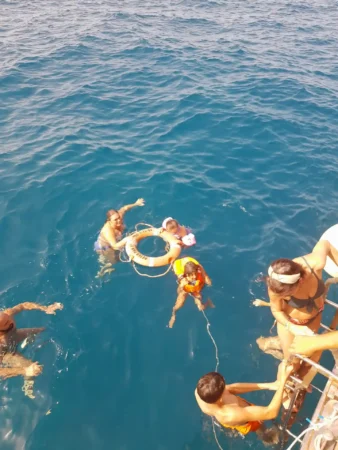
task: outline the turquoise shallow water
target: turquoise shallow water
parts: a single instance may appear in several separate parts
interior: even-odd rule
[[[130,231],[140,221],[158,224],[170,214],[194,228],[199,244],[190,252],[202,262],[214,281],[209,293],[217,308],[207,313],[219,348],[220,369],[228,381],[273,381],[276,370],[276,361],[258,351],[254,339],[268,332],[272,322],[270,311],[251,307],[252,299],[265,296],[265,287],[254,281],[272,259],[306,254],[325,229],[337,222],[338,46],[336,2],[310,1],[173,1],[167,2],[44,0],[27,2],[5,1],[0,2],[0,36],[1,54],[0,81],[0,225],[1,241],[0,280],[1,306],[11,306],[21,301],[64,302],[65,310],[54,317],[32,312],[20,315],[19,326],[48,326],[46,333],[24,352],[44,365],[44,372],[36,384],[36,400],[23,398],[20,378],[3,382],[0,415],[2,449],[52,450],[97,449],[198,450],[216,448],[209,421],[202,418],[192,394],[198,377],[215,367],[214,349],[206,331],[204,318],[190,301],[178,315],[174,330],[167,329],[176,289],[173,274],[154,280],[138,277],[128,264],[120,264],[106,282],[96,281],[97,261],[92,247],[107,210],[145,197],[147,204],[125,216]],[[224,449],[262,448],[253,435],[245,440],[219,436]],[[262,404],[269,402],[270,392],[248,397]],[[301,419],[310,414],[314,400],[309,400]]]

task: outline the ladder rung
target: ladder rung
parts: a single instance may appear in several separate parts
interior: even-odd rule
[[[338,304],[328,299],[325,299],[325,303],[326,303],[331,306],[337,309],[338,309]]]
[[[329,329],[329,327],[322,323],[320,323],[320,326],[327,331],[332,331],[330,327]]]
[[[309,364],[313,367],[321,374],[327,377],[328,379],[333,380],[336,382],[338,382],[338,375],[330,371],[319,364],[315,362],[308,358],[298,354],[295,354],[296,357],[304,361]]]
[[[302,384],[302,380],[292,375],[289,377],[295,382],[299,384]],[[310,386],[314,389],[320,392],[321,394],[323,391],[314,385],[312,384],[308,385]]]

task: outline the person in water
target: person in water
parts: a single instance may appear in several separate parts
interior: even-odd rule
[[[237,383],[226,385],[225,381],[222,375],[216,372],[211,372],[203,376],[198,382],[195,392],[195,398],[202,412],[214,418],[220,426],[228,429],[232,429],[236,430],[244,436],[251,432],[256,432],[259,437],[267,444],[274,444],[278,443],[278,433],[276,428],[268,429],[265,428],[264,421],[275,419],[279,412],[282,402],[284,386],[293,368],[290,364],[288,367],[284,361],[279,366],[277,380],[271,383]],[[276,391],[269,405],[267,406],[256,406],[237,395],[259,390],[269,390]]]
[[[176,220],[171,217],[168,217],[163,221],[162,226],[163,229],[170,233],[183,243],[181,244],[187,247],[188,247],[192,246],[196,244],[196,240],[195,237],[190,228],[180,225]]]
[[[135,203],[124,206],[118,210],[112,209],[106,213],[106,221],[100,232],[98,237],[94,245],[94,249],[99,255],[99,261],[101,265],[101,269],[98,274],[97,277],[103,276],[104,274],[112,271],[112,265],[117,262],[116,255],[116,250],[122,249],[126,243],[126,239],[122,239],[123,233],[125,229],[124,221],[123,221],[125,213],[138,206],[144,206],[145,202],[144,199],[140,198]]]
[[[172,315],[168,325],[172,329],[176,319],[176,312],[183,307],[189,294],[193,297],[196,305],[200,311],[204,310],[208,307],[215,307],[209,298],[206,303],[202,304],[202,297],[201,292],[205,285],[211,286],[212,282],[202,266],[194,259],[190,257],[184,257],[186,258],[179,259],[174,262],[173,269],[178,279],[179,286],[177,291],[178,295],[176,302],[173,308]]]
[[[55,311],[63,309],[62,303],[55,303],[48,306],[44,306],[34,303],[26,302],[0,312],[0,378],[5,379],[17,376],[23,376],[25,380],[24,387],[25,394],[34,399],[33,392],[34,377],[40,375],[42,371],[42,366],[28,359],[18,352],[17,347],[21,342],[23,347],[29,341],[34,340],[35,336],[43,331],[46,328],[27,328],[17,329],[14,316],[22,311],[35,310],[39,310],[49,314],[55,314]]]
[[[296,335],[312,335],[317,332],[320,326],[324,304],[326,289],[322,277],[322,273],[327,257],[331,257],[336,264],[338,260],[338,251],[326,240],[320,240],[309,254],[292,260],[283,258],[273,261],[268,270],[268,275],[266,279],[270,301],[271,311],[277,323],[277,331],[285,359],[290,357],[290,347]],[[303,365],[298,374],[302,379],[309,369],[309,365]],[[317,352],[310,356],[314,361],[319,362],[321,353]],[[295,370],[299,369],[299,361],[294,364]]]

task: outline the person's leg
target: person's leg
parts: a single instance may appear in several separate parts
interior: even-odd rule
[[[281,346],[283,353],[284,359],[290,359],[290,363],[292,363],[294,367],[294,373],[300,368],[300,363],[299,359],[292,357],[291,359],[289,349],[293,341],[295,336],[284,326],[277,322],[277,333],[279,337]],[[288,409],[291,399],[292,391],[286,387],[284,390],[283,405],[284,409]]]
[[[184,306],[186,299],[188,295],[186,292],[180,292],[178,296],[175,304],[172,311],[172,315],[168,325],[169,328],[172,328],[175,322],[176,318],[176,311],[177,311]]]
[[[100,251],[96,252],[99,254],[98,260],[100,267],[100,269],[97,274],[96,278],[104,277],[103,276],[112,272],[115,270],[113,266],[119,261],[119,256],[117,251],[112,249],[109,249],[104,251]]]
[[[213,308],[215,307],[210,298],[203,304],[202,301],[202,296],[201,294],[197,294],[195,295],[194,296],[194,300],[196,305],[199,310],[199,311],[203,311],[209,307]]]
[[[301,366],[298,372],[298,377],[303,380],[304,386],[308,387],[317,373],[316,369],[315,369],[309,364],[302,362]],[[321,312],[307,327],[315,334],[318,332],[320,325],[322,317],[322,313]],[[309,358],[316,363],[320,361],[322,353],[322,351],[318,351],[313,354]]]

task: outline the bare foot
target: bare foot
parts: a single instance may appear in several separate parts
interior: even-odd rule
[[[210,307],[211,308],[215,308],[215,306],[210,298],[209,298],[206,303],[206,305]]]
[[[168,326],[169,328],[173,328],[173,326],[175,322],[176,319],[175,316],[172,316],[169,322]]]

